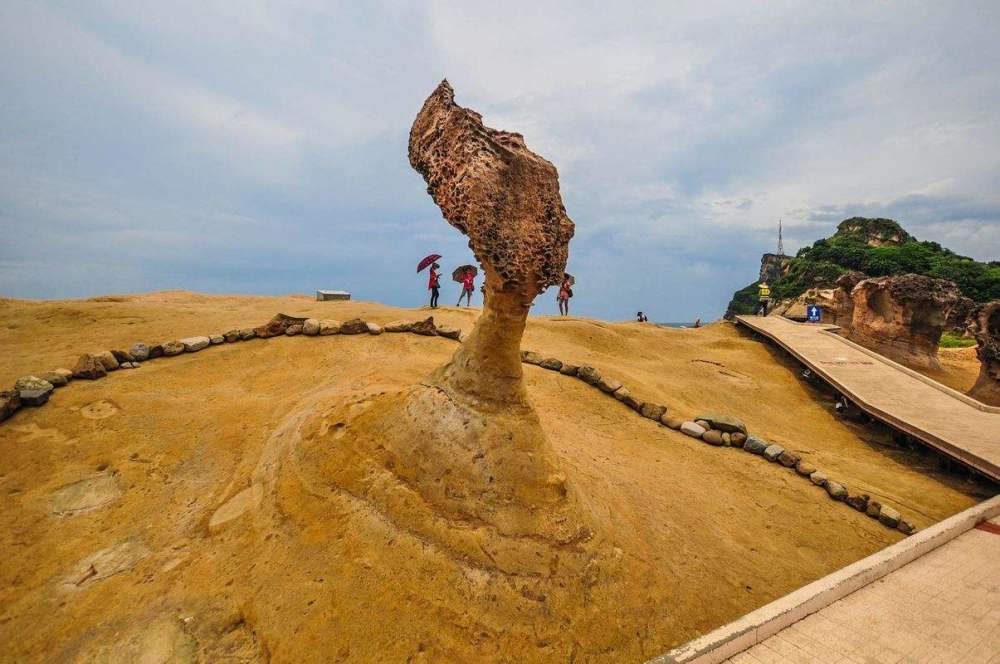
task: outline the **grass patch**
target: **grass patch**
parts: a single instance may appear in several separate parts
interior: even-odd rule
[[[940,347],[945,348],[961,348],[976,346],[976,341],[970,338],[959,336],[950,332],[946,332],[942,334],[939,344]]]

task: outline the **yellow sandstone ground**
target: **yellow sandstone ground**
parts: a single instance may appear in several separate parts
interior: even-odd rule
[[[618,559],[614,573],[584,585],[578,596],[542,577],[508,575],[470,563],[420,537],[354,495],[318,491],[288,471],[300,422],[335,403],[363,410],[370,397],[410,386],[452,356],[456,342],[407,334],[284,338],[227,344],[118,371],[99,381],[73,381],[40,409],[23,409],[0,428],[0,660],[5,661],[330,661],[642,661],[902,538],[789,471],[739,450],[710,447],[645,419],[581,381],[525,365],[527,388],[567,477]],[[621,380],[641,399],[661,401],[682,417],[709,409],[742,417],[754,432],[800,454],[833,477],[897,508],[920,528],[972,505],[988,488],[938,471],[934,458],[893,448],[885,434],[846,424],[833,415],[831,398],[804,384],[787,358],[722,322],[696,330],[581,319],[530,318],[523,347],[575,363],[588,363]],[[358,316],[380,323],[428,314],[364,302],[317,302],[305,297],[212,296],[170,292],[61,302],[0,301],[0,382],[6,386],[23,374],[72,365],[78,354],[262,324],[276,312],[343,320]],[[433,312],[437,321],[470,330],[478,311],[446,308]]]

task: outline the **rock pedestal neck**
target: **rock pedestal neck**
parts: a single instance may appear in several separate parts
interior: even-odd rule
[[[972,314],[969,328],[977,342],[977,356],[981,364],[980,373],[976,382],[970,391],[970,395],[986,404],[1000,406],[1000,301],[996,300],[979,306]]]
[[[450,224],[469,237],[469,245],[485,272],[484,308],[472,331],[449,362],[401,393],[377,396],[363,406],[346,404],[328,410],[304,438],[300,453],[303,471],[375,504],[392,521],[480,565],[509,573],[548,574],[571,558],[566,551],[591,536],[579,499],[568,484],[524,389],[519,347],[531,303],[544,288],[562,281],[574,225],[563,208],[555,166],[530,151],[519,134],[486,128],[477,112],[457,106],[451,86],[444,80],[426,100],[410,129],[409,162],[425,179],[429,192]]]
[[[848,334],[849,338],[910,367],[936,369],[940,368],[937,353],[941,335],[946,326],[950,311],[962,298],[954,282],[914,274],[865,279],[856,284],[850,293],[853,303],[852,321]]]

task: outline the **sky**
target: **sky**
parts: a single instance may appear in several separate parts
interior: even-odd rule
[[[618,320],[641,310],[661,322],[720,317],[733,291],[755,280],[762,252],[775,251],[778,219],[783,221],[786,254],[829,234],[850,215],[896,218],[911,233],[982,261],[1000,259],[1000,2],[519,2],[121,1],[57,2],[4,0],[0,6],[0,295],[23,298],[66,298],[178,288],[217,293],[311,293],[318,288],[350,290],[354,298],[417,307],[427,298],[425,277],[414,273],[419,258],[441,252],[446,270],[474,260],[464,237],[445,222],[406,158],[408,130],[422,103],[443,77],[452,82],[458,103],[481,112],[488,126],[523,133],[529,148],[557,165],[564,204],[576,227],[567,269],[577,277],[572,313]],[[535,313],[556,313],[555,288],[538,296]],[[458,284],[443,287],[442,303],[458,299]]]

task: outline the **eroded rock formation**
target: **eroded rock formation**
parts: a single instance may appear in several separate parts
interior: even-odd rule
[[[863,279],[851,291],[853,309],[848,338],[906,365],[916,368],[940,369],[937,353],[941,335],[945,329],[951,309],[959,302],[961,295],[953,282],[919,275],[905,275]]]
[[[572,488],[568,485],[525,392],[519,347],[530,306],[536,295],[563,278],[573,224],[562,205],[556,167],[527,148],[521,135],[485,127],[478,113],[455,104],[452,87],[445,81],[428,97],[412,126],[409,145],[409,162],[423,176],[446,221],[469,237],[469,244],[485,272],[484,309],[470,334],[448,363],[406,391],[378,396],[364,404],[340,403],[306,425],[308,431],[299,450],[301,477],[312,485],[332,482],[336,488],[371,502],[397,524],[481,566],[516,574],[549,575],[557,559],[565,569],[571,556],[564,549],[588,540],[591,532]]]
[[[972,314],[969,328],[977,342],[976,354],[981,364],[979,377],[970,392],[971,396],[987,404],[1000,406],[1000,301],[992,301],[979,306]]]

